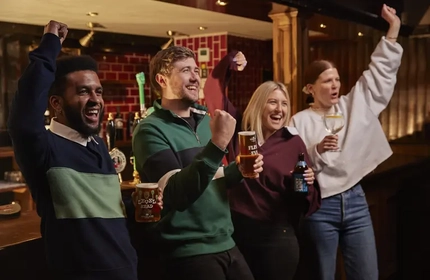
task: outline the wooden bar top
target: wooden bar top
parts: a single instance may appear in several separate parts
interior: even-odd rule
[[[430,157],[426,156],[402,155],[398,155],[394,154],[389,158],[378,166],[374,171],[365,176],[365,180],[373,179],[375,177],[384,176],[388,173],[402,172],[402,169],[412,168],[417,165],[423,164],[430,161]]]
[[[8,182],[1,180],[0,181],[0,193],[5,192],[13,191],[13,190],[22,188],[26,188],[27,187],[26,183],[16,183]]]
[[[11,246],[18,244],[36,239],[41,238],[40,229],[40,218],[35,211],[26,211],[21,213],[20,218],[2,219],[0,221],[0,248]]]
[[[133,180],[128,180],[130,181],[125,181],[121,182],[121,190],[132,190],[136,188],[136,186],[133,182]]]

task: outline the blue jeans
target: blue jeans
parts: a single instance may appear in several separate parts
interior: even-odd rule
[[[365,195],[360,184],[340,194],[323,199],[321,207],[319,210],[303,221],[303,232],[311,248],[310,256],[313,255],[317,268],[316,275],[310,278],[321,280],[334,280],[335,278],[337,249],[339,244],[344,261],[346,275],[348,280],[378,280],[378,274],[377,257],[374,233],[371,219]]]

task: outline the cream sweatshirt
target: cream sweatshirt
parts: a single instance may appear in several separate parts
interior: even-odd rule
[[[309,108],[295,114],[288,125],[296,127],[301,137],[307,146],[308,152],[313,161],[317,180],[320,184],[322,199],[331,196],[344,192],[354,186],[366,175],[372,171],[381,163],[391,156],[392,151],[378,119],[379,114],[386,108],[393,94],[398,69],[401,63],[403,49],[400,44],[390,42],[382,37],[372,55],[368,70],[364,71],[362,75],[348,94],[340,97],[337,107],[344,115],[346,126],[338,133],[340,152],[326,152],[318,154],[316,147],[328,133],[325,129],[322,116]]]

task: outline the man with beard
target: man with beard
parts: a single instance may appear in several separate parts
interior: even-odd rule
[[[152,89],[162,98],[154,102],[154,112],[139,123],[133,134],[133,152],[135,156],[136,168],[140,175],[142,182],[159,182],[159,186],[164,189],[164,207],[161,220],[155,226],[160,242],[160,251],[165,266],[160,270],[166,272],[165,279],[208,280],[238,279],[243,280],[254,279],[242,255],[237,248],[231,236],[233,231],[227,194],[227,187],[240,182],[243,178],[236,161],[225,167],[221,165],[228,144],[234,133],[236,122],[232,116],[225,111],[215,110],[211,120],[206,108],[197,104],[200,85],[200,70],[196,64],[194,53],[187,48],[175,46],[156,53],[150,64],[150,80]],[[153,252],[148,252],[148,245],[143,242],[137,245],[139,261],[146,265]],[[258,156],[254,166],[255,172],[260,173],[263,165],[262,156]],[[134,225],[136,230],[140,225]]]
[[[41,231],[45,246],[48,264],[54,275],[54,279],[69,280],[137,280],[136,253],[130,242],[123,209],[119,183],[113,164],[103,140],[96,135],[100,130],[104,104],[102,96],[103,90],[97,75],[97,64],[92,58],[85,56],[77,56],[61,58],[55,63],[67,34],[67,25],[51,20],[46,27],[39,47],[29,54],[29,64],[19,81],[17,92],[13,100],[8,124],[9,130],[14,146],[16,159],[25,177],[37,206],[37,211],[41,218]],[[51,122],[49,131],[44,128],[43,115],[47,107],[48,93],[50,106],[55,110],[56,117]]]

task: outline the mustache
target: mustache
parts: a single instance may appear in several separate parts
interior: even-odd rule
[[[102,106],[101,105],[99,102],[97,102],[89,100],[86,104],[85,107],[85,108],[98,106],[101,109]]]

